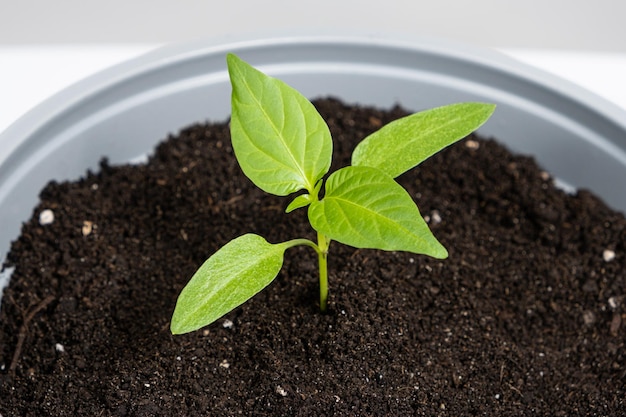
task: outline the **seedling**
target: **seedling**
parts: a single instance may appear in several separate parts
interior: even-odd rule
[[[479,103],[458,103],[413,114],[389,123],[363,140],[354,150],[351,165],[333,172],[324,182],[324,177],[330,169],[333,143],[328,126],[311,103],[301,94],[283,82],[263,74],[233,54],[229,54],[227,60],[232,89],[231,139],[236,158],[243,172],[254,184],[267,193],[283,196],[299,193],[286,208],[286,213],[308,206],[308,219],[317,236],[317,242],[302,238],[274,244],[255,234],[245,234],[229,242],[209,258],[196,272],[179,296],[171,322],[171,333],[178,334],[194,331],[213,322],[254,296],[273,281],[282,267],[285,252],[292,247],[302,245],[312,248],[317,253],[319,266],[320,308],[324,312],[327,307],[328,285],[327,258],[332,240],[355,247],[393,251],[406,251],[442,259],[448,256],[447,251],[431,232],[410,195],[394,179],[447,146],[470,134],[487,120],[495,109],[495,105]],[[322,185],[325,191],[320,200],[320,192]]]

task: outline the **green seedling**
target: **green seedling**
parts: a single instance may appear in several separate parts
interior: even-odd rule
[[[198,269],[179,296],[171,322],[171,333],[178,334],[194,331],[211,323],[257,294],[274,280],[282,266],[285,252],[291,247],[302,245],[312,248],[317,255],[319,264],[320,310],[325,311],[327,307],[328,285],[327,259],[331,242],[336,241],[354,247],[416,253],[442,259],[449,253],[431,232],[410,195],[394,179],[444,148],[473,132],[489,118],[495,109],[495,105],[479,103],[457,103],[413,114],[389,123],[363,140],[354,150],[351,165],[335,171],[324,181],[330,168],[333,144],[329,128],[315,108],[304,96],[280,80],[267,76],[234,55],[228,54],[227,61],[232,88],[231,139],[236,158],[243,172],[254,184],[267,193],[283,196],[299,193],[287,206],[286,213],[308,206],[308,219],[317,236],[317,242],[302,238],[279,243],[269,243],[262,236],[246,234],[232,240],[216,252]],[[323,185],[325,190],[320,200],[320,192]]]

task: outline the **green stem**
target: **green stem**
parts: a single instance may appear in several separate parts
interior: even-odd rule
[[[328,289],[328,273],[327,262],[328,252],[331,241],[328,237],[319,232],[317,233],[318,241],[317,245],[308,239],[295,239],[285,243],[289,248],[298,245],[303,245],[311,247],[315,250],[318,255],[319,275],[320,297],[320,310],[325,313],[327,309]],[[322,184],[322,180],[319,180],[315,187],[308,187],[307,190],[309,193],[312,202],[318,201],[318,194]]]
[[[319,273],[320,297],[320,311],[325,312],[327,308],[328,288],[328,280],[327,263],[328,251],[330,244],[331,240],[324,235],[318,232],[318,245],[319,249],[318,253]]]
[[[287,248],[291,248],[297,246],[308,246],[312,248],[319,254],[320,252],[320,248],[313,242],[310,240],[301,238],[299,239],[293,239],[289,241],[283,243],[286,247]]]
[[[328,251],[331,241],[324,235],[318,232],[318,245],[307,239],[294,239],[283,243],[288,248],[300,245],[308,246],[314,249],[318,255],[319,273],[320,297],[320,311],[325,312],[327,308],[328,288],[328,280],[327,263]]]

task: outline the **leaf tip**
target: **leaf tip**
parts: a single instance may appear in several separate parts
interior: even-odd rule
[[[311,203],[312,199],[310,195],[308,194],[303,194],[298,196],[289,204],[285,210],[286,213],[289,213],[297,209],[305,207]]]
[[[449,254],[446,248],[442,246],[441,247],[436,249],[431,255],[433,258],[440,259],[444,259],[448,258]]]
[[[172,319],[170,323],[170,332],[174,335],[178,335],[183,334],[189,332],[189,330],[186,330],[185,327],[180,321],[179,315],[177,315],[176,311],[175,311],[172,317]]]
[[[429,246],[430,246],[428,251],[424,253],[426,255],[436,259],[444,259],[448,258],[449,254],[447,250],[443,244],[437,239],[432,235],[432,239]]]
[[[228,52],[230,53],[227,53],[226,58],[227,63],[230,67],[233,64],[238,62],[242,60],[235,54],[233,53]]]
[[[484,105],[485,109],[485,112],[487,115],[486,119],[487,118],[491,117],[491,116],[495,111],[497,107],[497,105],[493,103],[481,103]]]

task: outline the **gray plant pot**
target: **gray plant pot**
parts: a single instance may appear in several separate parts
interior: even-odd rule
[[[261,69],[284,80],[310,97],[333,95],[345,101],[387,107],[399,103],[412,111],[460,101],[476,100],[497,103],[495,116],[481,129],[481,134],[495,137],[514,151],[534,155],[541,165],[567,186],[590,188],[615,208],[626,212],[626,113],[615,106],[569,83],[519,63],[495,52],[428,39],[403,40],[362,37],[295,36],[249,40],[233,40],[215,43],[200,42],[164,48],[100,73],[61,92],[31,111],[0,135],[0,260],[4,259],[12,241],[18,236],[21,225],[31,214],[39,192],[49,180],[75,179],[96,168],[104,155],[114,164],[132,161],[148,154],[158,141],[194,122],[227,119],[230,108],[230,87],[226,71],[225,53],[234,52]]]

